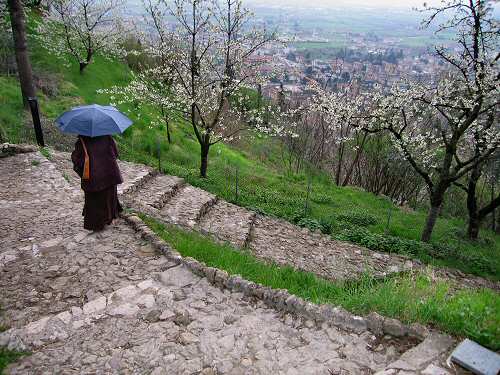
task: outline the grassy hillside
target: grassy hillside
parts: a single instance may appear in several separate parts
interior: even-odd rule
[[[184,177],[188,182],[217,194],[225,199],[256,210],[310,226],[325,229],[336,237],[350,240],[377,250],[401,252],[434,264],[456,267],[466,271],[496,279],[500,279],[500,237],[489,230],[482,230],[480,242],[472,243],[466,240],[463,235],[465,224],[463,220],[452,218],[439,218],[433,238],[434,247],[429,249],[418,242],[425,218],[425,212],[404,210],[395,206],[386,198],[367,193],[357,188],[341,188],[334,185],[328,175],[312,170],[309,177],[303,173],[290,175],[283,166],[280,146],[276,140],[253,137],[239,143],[237,147],[219,144],[211,149],[207,179],[198,178],[199,147],[188,125],[179,120],[174,123],[172,131],[173,143],[167,144],[165,128],[150,128],[148,118],[144,113],[136,112],[129,106],[121,106],[122,111],[128,111],[135,124],[122,136],[117,137],[122,157],[129,160],[158,166],[157,145],[161,152],[161,168],[167,173]],[[124,64],[98,57],[81,76],[75,63],[67,67],[31,40],[33,66],[46,93],[39,91],[42,113],[50,120],[76,104],[85,103],[110,104],[110,98],[96,93],[97,89],[126,84],[131,74]],[[16,143],[31,137],[24,124],[26,116],[22,111],[18,84],[14,78],[0,77],[0,124],[7,139]],[[308,179],[312,182],[308,203],[310,210],[304,216],[304,207],[306,202]],[[53,146],[58,146],[59,140],[52,140]],[[238,196],[236,196],[236,174],[238,182]]]

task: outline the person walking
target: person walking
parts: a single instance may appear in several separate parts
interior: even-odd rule
[[[83,212],[85,229],[96,231],[101,231],[115,219],[122,210],[117,194],[117,186],[123,182],[117,161],[118,155],[117,145],[111,135],[123,133],[132,123],[129,118],[112,106],[103,106],[95,104],[76,107],[62,114],[56,121],[60,130],[66,133],[77,134],[78,138],[71,156],[74,170],[81,178],[81,186],[85,196]]]
[[[117,197],[117,185],[121,184],[123,181],[117,162],[118,152],[116,144],[112,137],[108,135],[93,137],[79,136],[71,156],[74,170],[81,178],[81,186],[85,196],[83,212],[84,220],[84,228],[88,230],[99,231],[103,230],[105,226],[111,224],[114,219],[117,218],[122,209]]]

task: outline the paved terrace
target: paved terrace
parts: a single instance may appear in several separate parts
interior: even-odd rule
[[[434,374],[435,366],[442,366],[453,342],[449,337],[435,333],[413,334],[413,339],[392,337],[388,332],[412,332],[396,321],[375,316],[371,320],[353,316],[340,309],[312,305],[280,291],[270,290],[203,266],[193,260],[183,259],[145,229],[138,218],[121,219],[102,233],[94,234],[82,229],[82,197],[77,180],[69,169],[67,154],[55,154],[49,161],[37,152],[27,152],[0,159],[0,272],[0,323],[12,328],[0,335],[0,345],[33,353],[7,368],[7,374],[198,374]],[[238,246],[246,245],[259,257],[293,265],[333,279],[345,278],[349,272],[362,272],[366,266],[380,273],[396,272],[410,263],[403,258],[380,255],[352,246],[326,240],[283,222],[257,216],[248,211],[219,200],[211,194],[185,184],[176,177],[155,175],[148,167],[123,162],[121,166],[126,183],[120,188],[125,201],[168,222],[214,234]],[[306,254],[318,254],[310,266],[306,262]],[[274,253],[268,243],[276,244]],[[293,263],[294,253],[301,256]],[[305,248],[288,248],[297,244]]]

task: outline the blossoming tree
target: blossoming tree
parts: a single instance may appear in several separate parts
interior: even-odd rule
[[[407,82],[393,87],[389,96],[379,92],[373,95],[374,110],[369,116],[371,130],[387,130],[402,153],[426,184],[429,194],[430,208],[422,235],[422,241],[429,241],[447,190],[452,184],[465,176],[490,157],[500,147],[500,130],[498,121],[499,89],[499,33],[498,24],[493,17],[491,2],[486,0],[445,0],[440,7],[427,7],[423,10],[431,13],[423,25],[429,25],[442,15],[446,15],[448,20],[439,26],[438,32],[451,30],[456,32],[456,49],[452,50],[442,47],[436,47],[436,53],[449,69],[435,84]]]
[[[56,56],[65,59],[70,56],[79,63],[80,74],[91,62],[96,53],[101,53],[107,55],[121,54],[120,41],[122,30],[120,23],[119,9],[124,0],[50,0],[45,19],[39,25],[39,36],[42,41],[42,45]]]
[[[369,134],[366,124],[363,124],[364,117],[359,115],[364,111],[367,100],[366,95],[353,93],[349,90],[336,92],[331,92],[322,87],[318,82],[310,80],[309,85],[309,89],[314,93],[309,110],[320,114],[327,125],[329,137],[328,142],[330,146],[335,146],[336,150],[336,158],[335,181],[337,185],[345,186],[348,185],[353,173],[355,167],[362,153]],[[349,160],[344,160],[349,148],[353,153],[353,157]]]
[[[143,2],[146,14],[142,27],[145,30],[151,30],[155,32],[140,32],[137,36],[141,42],[142,52],[146,57],[145,62],[140,64],[137,68],[137,72],[133,72],[133,79],[125,86],[114,86],[110,88],[98,90],[98,93],[109,95],[114,104],[131,103],[136,110],[140,108],[142,113],[147,113],[152,122],[150,123],[151,127],[162,124],[166,127],[168,143],[172,142],[170,125],[172,117],[176,115],[187,116],[188,112],[183,112],[183,107],[173,89],[175,75],[174,66],[177,62],[174,45],[179,43],[174,34],[169,28],[167,21],[168,15],[168,10],[152,0],[148,0]]]
[[[245,103],[248,98],[246,88],[254,86],[264,78],[259,74],[260,61],[253,58],[255,52],[275,39],[275,35],[251,24],[252,14],[243,7],[241,0],[159,0],[147,9],[152,20],[165,18],[164,9],[176,20],[172,29],[175,36],[170,46],[160,45],[162,50],[167,50],[172,59],[171,65],[173,80],[172,90],[175,94],[175,104],[172,108],[187,116],[196,138],[200,145],[200,175],[206,178],[209,152],[211,146],[224,140],[229,140],[250,126],[256,129],[270,133],[277,131],[279,126],[272,128],[272,123],[264,121],[257,108],[246,108]],[[153,22],[155,34],[162,35],[164,28],[159,22]],[[160,55],[166,51],[158,51]]]

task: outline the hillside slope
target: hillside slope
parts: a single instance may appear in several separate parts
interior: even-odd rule
[[[302,173],[292,175],[287,172],[282,161],[282,150],[277,140],[254,137],[238,142],[237,146],[219,144],[213,147],[209,159],[208,179],[198,178],[199,147],[188,126],[181,121],[174,122],[172,131],[173,143],[167,144],[165,128],[150,128],[147,115],[133,110],[130,106],[120,106],[135,122],[134,126],[122,136],[117,136],[122,158],[158,167],[157,151],[160,150],[162,171],[179,176],[191,184],[216,194],[231,202],[311,227],[325,228],[338,238],[352,241],[373,249],[406,254],[434,264],[455,267],[464,271],[496,279],[500,279],[500,236],[486,230],[481,233],[482,239],[475,244],[463,239],[465,223],[457,218],[439,218],[433,238],[434,247],[422,246],[418,241],[425,218],[425,212],[402,209],[393,205],[387,198],[373,195],[356,188],[335,186],[326,174],[312,170],[309,177]],[[31,42],[33,64],[38,82],[41,107],[45,119],[44,124],[48,143],[56,148],[69,149],[74,141],[72,137],[62,136],[51,123],[59,114],[77,104],[86,103],[109,104],[113,99],[97,93],[98,89],[127,84],[131,72],[123,63],[98,57],[81,76],[75,63],[68,67],[47,53],[32,37]],[[22,111],[18,84],[13,77],[0,77],[0,124],[4,138],[11,142],[32,141],[29,117]],[[303,215],[306,199],[310,208],[308,215]],[[308,178],[311,182],[311,191],[307,200]]]

